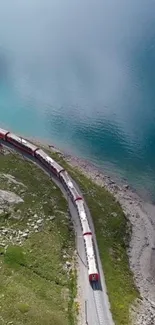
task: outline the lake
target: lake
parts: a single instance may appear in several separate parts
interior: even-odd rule
[[[2,127],[6,126],[16,132],[21,132],[26,135],[49,139],[56,145],[91,161],[108,172],[113,173],[126,180],[143,195],[150,197],[154,202],[155,190],[155,31],[155,1],[141,0],[103,0],[84,0],[65,0],[34,0],[12,1],[2,0],[0,4],[0,122]]]

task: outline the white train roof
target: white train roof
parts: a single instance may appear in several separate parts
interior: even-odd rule
[[[83,207],[83,210],[78,208],[78,212],[79,212],[80,219],[84,221],[85,220],[87,220],[87,216],[85,211]],[[81,201],[77,202],[77,208],[78,206],[80,202]]]
[[[58,173],[59,172],[64,169],[63,168],[62,166],[61,166],[54,160],[49,156],[41,149],[39,149],[38,151],[37,149],[36,155],[39,155],[45,160],[52,166],[57,169]]]
[[[36,155],[40,155],[43,159],[46,159],[47,155],[42,149],[38,149],[40,150],[37,150]]]
[[[19,143],[20,143],[31,149],[33,151],[37,149],[37,146],[31,143],[23,138],[16,135],[12,133],[9,133],[7,136],[7,137],[12,139],[18,142]]]
[[[87,251],[87,255],[90,259],[91,258],[94,256],[94,252],[92,239],[92,235],[87,235],[85,236],[84,237],[85,243]]]
[[[24,144],[28,144],[28,142],[24,139],[21,137],[14,135],[16,134],[10,133],[6,136],[13,139],[14,139],[14,140]]]
[[[75,200],[77,197],[81,197],[81,196],[78,192],[75,186],[72,181],[72,180],[69,175],[66,171],[63,171],[61,174],[70,190]]]
[[[64,169],[61,165],[60,165],[54,160],[50,157],[48,156],[46,156],[46,160],[57,169],[58,173],[59,172]]]
[[[61,174],[65,181],[68,186],[72,189],[74,188],[73,182],[72,181],[70,177],[66,171],[63,171],[62,174]]]
[[[84,211],[85,213],[84,202],[82,200],[78,202],[77,205],[79,212],[83,212]]]
[[[79,214],[80,214],[80,218],[83,220],[87,220],[86,214],[85,211],[80,211]]]
[[[88,264],[88,270],[89,268],[88,273],[91,274],[97,274],[98,272],[95,258],[94,247],[93,249],[92,235],[85,235],[84,237],[86,249],[87,260]]]
[[[88,273],[89,275],[94,274],[98,274],[98,272],[96,264],[94,257],[91,261],[89,259],[88,262]]]
[[[83,220],[81,220],[82,229],[83,233],[83,235],[90,233],[91,233],[91,230],[88,223],[87,219]]]
[[[55,162],[52,158],[46,155],[46,160],[52,164]]]
[[[81,198],[80,192],[79,194],[78,192],[74,186],[74,184],[72,188],[70,188],[70,190],[75,200],[78,198]]]

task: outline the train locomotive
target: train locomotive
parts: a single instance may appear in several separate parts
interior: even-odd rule
[[[75,186],[73,181],[65,169],[61,166],[44,152],[44,151],[28,141],[12,133],[0,128],[0,142],[5,145],[7,143],[21,151],[22,155],[25,153],[35,158],[53,174],[58,177],[60,181],[63,185],[65,189],[68,193],[72,200],[72,201],[76,208],[78,213],[82,230],[83,237],[86,255],[87,260],[88,272],[90,282],[98,281],[99,277],[95,255],[93,243],[93,238],[91,230],[89,225],[88,220],[87,214],[84,206],[84,202],[82,197]]]

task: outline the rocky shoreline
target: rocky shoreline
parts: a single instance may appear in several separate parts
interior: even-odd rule
[[[71,166],[76,167],[84,174],[92,179],[97,184],[107,189],[115,198],[120,204],[132,230],[131,233],[131,238],[128,250],[129,264],[134,276],[135,283],[140,293],[140,298],[135,302],[131,308],[131,317],[134,325],[155,325],[155,216],[155,206],[149,203],[145,202],[132,190],[128,184],[118,184],[107,175],[105,175],[91,163],[85,160],[61,151],[52,146],[51,145],[51,150],[59,152],[61,155]]]

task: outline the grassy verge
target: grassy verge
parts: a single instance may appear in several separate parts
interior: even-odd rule
[[[66,163],[59,153],[50,153],[50,155],[66,168],[70,174],[80,186],[81,190],[85,193],[85,198],[91,212],[93,218],[99,250],[105,276],[107,288],[113,316],[116,325],[126,325],[130,324],[129,309],[130,306],[139,295],[134,285],[132,274],[130,270],[126,250],[129,238],[127,223],[126,219],[120,205],[115,201],[114,197],[103,188],[102,188],[83,175],[78,169],[72,167]]]
[[[0,189],[13,191],[25,201],[17,204],[5,204],[0,212],[0,324],[5,325],[74,325],[76,322],[76,316],[74,303],[74,299],[76,295],[76,275],[74,269],[74,236],[69,226],[67,210],[67,204],[60,191],[48,177],[38,168],[33,164],[25,161],[18,155],[9,154],[5,156],[0,155]],[[8,178],[8,173],[16,178],[14,179]],[[70,262],[70,267],[66,267],[66,261]],[[21,236],[27,231],[26,239]]]

